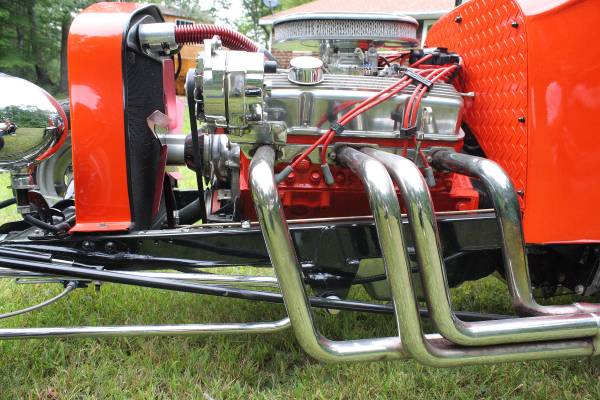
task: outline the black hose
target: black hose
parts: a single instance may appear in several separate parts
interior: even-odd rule
[[[0,202],[0,209],[3,209],[14,204],[16,204],[16,200],[15,198],[11,198]]]
[[[39,228],[48,232],[53,232],[51,233],[59,234],[68,231],[72,226],[72,224],[75,220],[75,215],[66,220],[55,225],[42,221],[32,216],[32,215],[27,214],[23,216],[24,221],[35,227]]]
[[[184,225],[192,224],[197,221],[203,217],[204,202],[200,202],[200,199],[195,199],[177,212],[178,216],[179,224]]]
[[[55,233],[59,233],[60,231],[58,227],[40,220],[28,214],[27,214],[23,216],[24,221],[28,223],[33,226],[49,232]]]

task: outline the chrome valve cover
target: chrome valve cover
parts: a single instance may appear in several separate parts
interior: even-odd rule
[[[332,122],[337,121],[357,104],[397,81],[397,78],[326,74],[322,82],[314,85],[300,85],[290,82],[285,73],[265,74],[265,88],[264,107],[268,121],[282,121],[287,125],[287,135],[320,135],[327,132]],[[422,132],[427,140],[457,140],[460,130],[460,120],[463,103],[461,95],[450,84],[435,84],[421,102],[417,127],[417,131]],[[397,95],[360,115],[348,124],[340,136],[357,137],[398,138],[400,134],[399,125],[393,118],[402,114],[415,86],[411,85]]]

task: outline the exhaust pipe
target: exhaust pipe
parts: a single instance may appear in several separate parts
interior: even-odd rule
[[[282,205],[278,194],[273,171],[275,156],[273,148],[263,145],[256,152],[250,165],[250,184],[256,210],[265,241],[284,299],[285,306],[297,339],[304,350],[314,358],[323,362],[368,361],[400,359],[407,357],[398,337],[337,341],[329,340],[320,334],[315,324],[301,274],[301,266],[298,261],[284,214]],[[386,176],[385,169],[381,168]]]
[[[600,313],[600,304],[584,303],[575,303],[568,305],[560,305],[542,306],[534,300],[532,292],[528,266],[525,250],[520,208],[514,188],[508,176],[498,164],[488,159],[441,150],[434,153],[432,163],[436,168],[448,170],[472,177],[481,181],[490,195],[496,212],[499,229],[503,244],[503,254],[506,278],[514,308],[520,315],[529,316],[536,316],[587,313]]]
[[[396,320],[403,342],[397,337],[339,341],[331,341],[320,334],[313,320],[301,275],[301,268],[297,259],[276,187],[273,170],[275,154],[272,148],[264,146],[257,150],[250,167],[250,180],[255,205],[269,254],[278,279],[292,327],[300,344],[307,353],[321,361],[330,362],[387,360],[405,358],[410,356],[425,364],[435,366],[451,366],[566,357],[589,356],[596,352],[592,338],[520,344],[466,348],[450,342],[438,335],[423,335],[417,300],[414,293],[408,256],[399,224],[400,218],[400,209],[389,175],[381,163],[354,149],[346,147],[338,151],[339,160],[359,176],[365,185],[375,220],[385,265],[390,284],[396,316]]]
[[[465,322],[457,318],[453,313],[436,222],[429,191],[421,173],[416,165],[408,159],[371,148],[365,148],[361,150],[383,164],[399,187],[407,207],[407,211],[426,297],[433,322],[442,335],[447,339],[457,344],[471,346],[556,340],[597,336],[600,330],[600,317],[592,313],[586,313],[570,315],[553,315],[538,317],[506,319],[499,321]]]

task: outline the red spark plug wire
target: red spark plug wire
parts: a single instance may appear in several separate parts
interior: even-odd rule
[[[413,64],[409,65],[410,68],[414,68],[433,57],[433,54],[428,54],[415,61]]]
[[[367,104],[362,104],[353,109],[347,114],[343,116],[338,123],[343,126],[354,119],[360,114],[370,109],[394,96],[410,84],[410,78],[403,77],[398,83],[402,83],[383,96],[368,102]],[[335,136],[336,132],[332,129],[330,129],[325,136],[326,136],[321,153],[321,160],[322,164],[326,164],[327,160],[326,161],[327,150],[329,145]]]
[[[423,97],[427,90],[427,88],[420,84],[415,89],[407,106],[403,120],[403,127],[406,129],[415,124],[418,112],[416,112]],[[432,72],[426,77],[432,81],[430,82],[435,82],[441,79],[445,79],[455,68],[459,67],[455,65],[452,65]]]
[[[328,132],[323,135],[317,140],[306,150],[290,164],[291,169],[295,169],[300,162],[304,159],[318,146],[324,141],[333,130],[329,128]],[[351,113],[372,101],[375,100],[387,92],[394,89],[403,83],[403,80],[399,80],[393,84],[370,97],[370,98],[364,100],[348,113]]]

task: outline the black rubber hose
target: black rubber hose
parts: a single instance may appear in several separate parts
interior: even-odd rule
[[[57,234],[65,232],[69,230],[72,226],[72,224],[75,220],[75,215],[65,221],[59,223],[55,225],[42,221],[32,216],[32,215],[27,214],[23,216],[24,221],[35,227],[39,228],[43,230]]]
[[[28,223],[33,226],[49,232],[57,233],[61,232],[57,226],[47,223],[27,214],[23,216],[23,219]]]
[[[191,224],[203,218],[204,202],[201,203],[199,199],[195,199],[177,212],[179,224],[184,225]]]
[[[11,198],[0,202],[0,209],[3,209],[14,204],[16,204],[16,200],[15,198]]]

